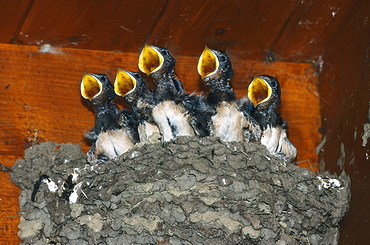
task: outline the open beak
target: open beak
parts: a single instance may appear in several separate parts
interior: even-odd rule
[[[203,78],[210,75],[214,74],[217,70],[219,66],[219,62],[216,56],[213,52],[212,50],[207,47],[205,47],[205,48],[199,59],[197,68],[200,75]]]
[[[92,100],[92,99],[100,94],[102,90],[102,86],[101,82],[92,75],[88,73],[85,73],[81,82],[81,95],[86,99]]]
[[[259,104],[263,102],[268,100],[271,96],[272,92],[270,85],[261,78],[262,77],[256,76],[251,83],[248,88],[248,96],[249,98],[253,103],[255,107]]]
[[[120,96],[124,96],[132,92],[136,87],[136,85],[137,83],[135,78],[127,72],[126,71],[119,68],[118,68],[114,84],[114,90],[116,94]]]
[[[145,45],[139,57],[139,61],[138,65],[140,70],[148,75],[160,69],[162,66],[164,62],[164,58],[163,57],[153,46],[145,44]]]

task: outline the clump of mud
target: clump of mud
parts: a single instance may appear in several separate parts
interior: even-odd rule
[[[336,244],[338,237],[338,224],[348,209],[350,193],[348,176],[344,174],[338,177],[328,173],[316,174],[292,164],[287,164],[271,155],[264,146],[237,142],[221,142],[215,138],[180,137],[164,146],[160,143],[149,144],[137,147],[115,160],[96,165],[88,165],[78,145],[48,142],[26,149],[24,160],[18,160],[12,168],[11,180],[23,190],[20,197],[21,222],[18,235],[26,244],[280,244]],[[31,198],[34,184],[44,173],[50,178],[42,182],[33,202]],[[57,187],[53,189],[49,183],[55,183]]]

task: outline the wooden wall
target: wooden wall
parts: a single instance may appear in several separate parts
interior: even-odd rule
[[[368,244],[370,240],[370,207],[369,203],[370,197],[370,141],[364,148],[362,145],[363,125],[368,122],[367,117],[370,104],[370,1],[357,1],[351,7],[343,18],[337,31],[332,36],[325,49],[322,59],[323,63],[319,78],[320,84],[320,98],[322,119],[323,137],[326,141],[320,154],[323,169],[339,172],[344,171],[350,175],[352,184],[351,188],[352,194],[349,212],[341,223],[340,244]]]
[[[218,0],[201,1],[195,0],[179,1],[161,0],[124,0],[94,0],[55,1],[45,0],[14,0],[12,1],[0,1],[0,43],[9,43],[29,45],[37,45],[48,43],[54,46],[84,49],[129,52],[136,54],[145,42],[160,46],[172,47],[172,51],[177,55],[190,56],[198,56],[205,45],[215,49],[227,50],[231,56],[240,59],[262,60],[275,61],[313,62],[321,55],[326,44],[342,19],[347,10],[355,0],[312,0],[308,1],[294,0],[226,0],[222,1]]]

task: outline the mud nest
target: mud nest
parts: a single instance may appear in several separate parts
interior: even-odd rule
[[[11,178],[14,183],[21,188],[20,203],[21,221],[18,234],[25,244],[210,244],[336,244],[338,237],[338,224],[348,209],[350,195],[348,175],[342,174],[338,177],[328,173],[317,174],[292,164],[288,164],[270,154],[264,146],[239,142],[221,142],[215,138],[179,137],[174,141],[164,145],[160,143],[148,144],[136,147],[115,160],[96,165],[89,165],[78,145],[48,142],[33,146],[25,151],[25,159],[17,161],[12,168]],[[41,182],[35,201],[30,201],[35,182],[44,174],[49,177],[45,183]],[[56,188],[50,191],[47,184],[55,182]]]

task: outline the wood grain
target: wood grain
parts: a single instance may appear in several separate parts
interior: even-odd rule
[[[296,8],[292,13],[292,15],[281,34],[276,37],[276,41],[271,49],[280,59],[292,61],[309,61],[307,60],[317,61],[319,57],[323,55],[325,45],[337,29],[339,24],[354,0],[345,1],[331,0],[322,1],[320,0],[314,0],[309,3],[302,1],[300,1]]]
[[[241,59],[247,59],[263,60],[266,54],[288,20],[298,1],[287,1],[281,0],[273,1],[264,0],[260,1],[170,1],[163,14],[156,25],[148,40],[155,45],[172,47],[174,50],[178,49],[177,53],[186,56],[199,56],[203,50],[205,45],[214,49],[227,50],[230,56]],[[276,13],[277,6],[284,6]]]
[[[89,1],[85,0],[75,1],[59,1],[35,0],[33,5],[20,31],[16,37],[16,43],[21,44],[40,45],[46,43],[56,46],[63,47],[73,47],[90,49],[107,50],[111,51],[116,50],[127,52],[137,52],[143,45],[147,37],[154,25],[160,13],[165,0],[151,1],[143,1],[130,0],[122,1],[118,0],[102,1]]]
[[[110,51],[137,52],[146,41],[156,45],[170,47],[178,53],[184,56],[198,56],[205,45],[216,49],[227,50],[231,56],[240,59],[252,59],[259,60],[276,58],[270,52],[288,23],[291,28],[285,33],[289,34],[296,22],[290,20],[300,2],[296,0],[289,1],[277,0],[272,2],[268,0],[256,1],[220,1],[216,0],[200,1],[191,0],[187,1],[139,1],[132,0],[126,1],[110,0],[109,4],[105,1],[56,1],[34,0],[29,11],[13,17],[15,25],[6,28],[13,31],[18,30],[13,42],[18,44],[37,45],[48,43],[54,46]],[[313,7],[306,4],[301,4],[299,16],[308,12],[323,13],[326,9],[318,4]],[[311,46],[308,39],[300,39],[299,45]],[[298,31],[296,35],[291,36],[298,37],[303,33]],[[280,60],[289,60],[282,56]],[[14,5],[11,10],[17,11]]]
[[[18,198],[20,194],[20,190],[10,182],[10,176],[8,172],[0,172],[0,180],[2,184],[0,186],[0,218],[0,244],[19,244],[20,240],[17,235],[18,231],[18,225],[20,222],[19,207]]]
[[[30,145],[46,141],[54,141],[60,143],[70,142],[80,144],[83,150],[87,152],[89,145],[84,141],[83,134],[94,125],[94,116],[89,105],[81,98],[79,90],[80,81],[84,72],[99,73],[106,73],[112,80],[115,75],[117,66],[128,70],[138,71],[137,65],[138,53],[128,53],[97,51],[73,49],[58,49],[50,53],[41,53],[38,46],[25,46],[7,45],[1,44],[0,49],[0,150],[0,162],[9,167],[13,165],[16,159],[22,158],[24,149]],[[291,139],[298,149],[298,160],[299,164],[312,170],[317,170],[318,162],[315,147],[320,141],[318,130],[320,126],[319,101],[317,93],[317,78],[310,64],[280,62],[268,64],[259,61],[239,60],[232,60],[235,72],[232,82],[238,97],[246,95],[246,89],[251,79],[257,74],[269,74],[280,78],[283,93],[281,109],[282,116],[289,122],[290,128],[288,132]],[[19,218],[18,213],[18,200],[19,190],[10,182],[8,174],[1,174],[2,188],[7,190],[1,194],[0,210],[4,210],[6,216],[15,217],[11,219],[3,219],[0,224],[7,228],[0,231],[0,241],[17,241],[17,237],[10,238],[11,234],[15,235]],[[197,58],[180,56],[177,59],[177,72],[184,84],[185,89],[189,92],[207,90],[202,84],[196,70]],[[116,100],[122,108],[122,100]]]
[[[343,16],[355,0],[344,1],[332,0],[325,1],[315,0],[310,2],[295,0],[288,1],[278,0],[244,1],[240,0],[226,1],[213,0],[203,1],[190,0],[186,1],[137,1],[133,0],[123,1],[116,0],[102,1],[56,1],[38,0],[18,1],[0,5],[0,17],[1,23],[0,42],[30,45],[39,45],[48,43],[54,46],[109,51],[136,52],[147,42],[156,45],[170,47],[179,55],[188,56],[198,56],[205,45],[215,49],[227,50],[231,56],[237,59],[270,60],[314,62],[322,55],[325,46],[335,31]]]
[[[13,39],[19,32],[20,28],[22,25],[24,20],[27,15],[29,10],[32,5],[33,0],[14,0],[12,1],[0,1],[0,43],[12,43]]]
[[[362,145],[363,125],[368,122],[367,118],[370,105],[370,62],[369,58],[370,28],[369,18],[370,6],[370,1],[355,1],[341,21],[334,33],[325,47],[324,63],[320,77],[320,98],[322,107],[321,112],[323,120],[323,135],[327,140],[320,154],[321,161],[325,164],[325,169],[339,174],[344,170],[351,178],[351,193],[350,209],[341,223],[340,244],[367,244],[370,239],[370,207],[369,203],[370,197],[370,187],[368,179],[370,175],[370,141],[364,148]]]

